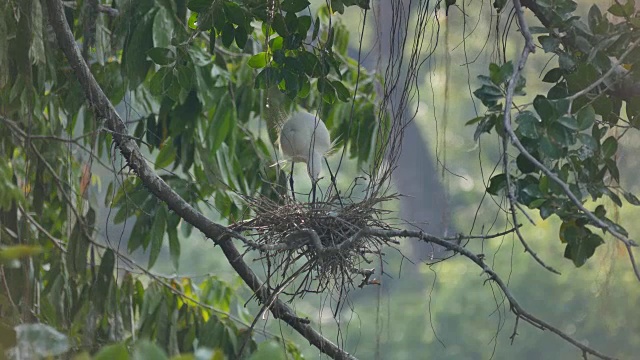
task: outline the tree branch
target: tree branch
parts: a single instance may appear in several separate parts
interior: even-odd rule
[[[508,147],[508,142],[509,138],[505,136],[503,139],[503,166],[506,176],[507,192],[507,196],[509,203],[509,209],[517,237],[523,246],[526,252],[530,254],[533,259],[550,272],[560,275],[560,272],[545,263],[529,245],[525,240],[519,228],[516,207],[516,200],[514,192],[514,187],[512,183],[509,170]],[[517,81],[530,53],[535,51],[535,46],[522,12],[522,8],[519,0],[514,0],[514,8],[520,29],[525,39],[525,45],[515,71],[508,84],[505,104],[511,104]],[[510,114],[511,108],[505,105],[504,116],[504,122],[511,124]]]
[[[637,244],[594,215],[592,212],[585,208],[581,201],[575,196],[567,184],[563,181],[553,172],[545,166],[526,150],[514,132],[511,123],[511,108],[505,105],[504,117],[503,121],[504,127],[512,144],[533,164],[553,181],[560,186],[563,191],[575,206],[587,216],[593,225],[607,231],[622,242],[626,247],[635,276],[640,282],[640,273],[632,250]],[[535,50],[532,38],[528,28],[525,23],[520,0],[513,0],[514,6],[520,25],[522,33],[525,39],[525,44],[517,66],[508,84],[505,100],[505,104],[511,104],[513,99],[514,94],[517,81],[530,53]],[[509,174],[507,173],[507,179],[509,179]]]
[[[554,28],[555,27],[542,8],[538,4],[536,0],[521,0],[521,5],[529,9],[541,23],[547,29],[562,42],[566,49],[578,49],[576,45],[575,39],[570,36],[560,36]],[[628,101],[633,97],[640,96],[640,83],[632,79],[626,79],[626,81],[617,81],[615,87],[609,86],[610,89],[615,96],[623,100]],[[614,62],[611,68],[616,74],[623,73],[627,73],[628,71],[620,66],[619,66],[625,54],[621,58]],[[594,87],[611,75],[611,70],[605,75],[602,76],[600,80],[593,84]],[[633,46],[639,45],[636,42]]]
[[[442,239],[425,233],[421,231],[365,229],[365,233],[369,235],[388,237],[417,238],[423,241],[442,246],[448,250],[456,252],[469,259],[480,267],[489,276],[488,280],[495,282],[509,301],[512,312],[516,315],[517,319],[522,319],[534,326],[543,330],[548,330],[552,332],[579,349],[584,353],[587,353],[602,359],[612,360],[613,358],[603,354],[587,346],[550,324],[528,313],[519,303],[511,292],[502,278],[483,261],[483,257],[475,254],[469,250],[453,242]]]
[[[178,215],[198,229],[220,247],[231,265],[262,303],[269,301],[271,294],[243,259],[231,240],[239,235],[221,225],[214,223],[197,211],[183,199],[149,167],[135,142],[128,135],[127,128],[111,103],[100,88],[81,55],[65,17],[61,0],[47,0],[49,19],[59,44],[73,70],[83,90],[89,106],[93,111],[97,119],[104,121],[105,125],[112,133],[114,142],[130,167],[137,175],[148,189]],[[275,317],[282,320],[291,326],[321,351],[335,359],[353,359],[355,358],[324,337],[310,326],[299,321],[291,309],[280,300],[275,300],[270,309]]]

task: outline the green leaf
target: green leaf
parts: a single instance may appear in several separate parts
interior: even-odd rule
[[[179,264],[181,249],[179,239],[177,233],[177,227],[172,227],[167,229],[169,241],[169,245],[170,255],[174,268],[177,272],[179,269]]]
[[[558,60],[560,68],[567,71],[572,71],[576,65],[575,61],[571,55],[564,52],[561,52],[559,56],[559,60]]]
[[[615,181],[619,183],[620,181],[620,175],[619,170],[617,164],[615,160],[608,158],[610,159],[606,159],[605,164],[607,169]]]
[[[503,99],[503,94],[501,90],[497,86],[493,85],[483,85],[475,91],[474,90],[474,95],[479,99],[480,99],[485,106],[490,107],[495,106],[499,100]]]
[[[223,46],[228,47],[226,48],[230,47],[233,42],[235,38],[235,29],[232,23],[228,22],[223,25],[221,38]]]
[[[232,112],[232,107],[227,99],[221,98],[219,103],[215,110],[213,118],[210,127],[211,127],[210,136],[212,136],[212,141],[210,149],[212,153],[216,151],[225,140],[230,132],[234,125],[234,118]]]
[[[598,25],[602,20],[602,14],[599,8],[595,3],[594,5],[592,5],[588,13],[588,18],[589,28],[590,28],[592,32],[596,33],[597,31]]]
[[[540,146],[539,148],[542,154],[547,157],[553,159],[559,159],[562,155],[563,154],[562,149],[555,145],[550,141],[548,137],[542,137],[540,141]]]
[[[615,16],[622,17],[627,17],[633,14],[626,11],[628,10],[622,5],[618,3],[617,4],[613,4],[607,11],[613,15]]]
[[[335,90],[333,86],[330,81],[326,80],[327,79],[320,78],[317,82],[317,89],[322,96],[323,100],[328,103],[332,103],[335,101],[336,93],[335,95]]]
[[[91,287],[91,297],[98,311],[102,312],[105,308],[105,303],[111,290],[114,275],[115,259],[114,253],[111,249],[107,249],[104,253],[101,260],[96,280]]]
[[[503,9],[506,4],[507,0],[494,0],[493,4],[492,5],[494,8],[495,9],[499,12]],[[454,2],[455,4],[455,1]]]
[[[154,265],[157,259],[162,248],[164,233],[166,226],[166,222],[167,212],[166,208],[163,203],[162,205],[158,206],[150,233],[150,238],[151,248],[149,253],[149,257],[148,268],[151,269]]]
[[[147,360],[151,359],[158,360],[164,360],[168,359],[168,358],[164,351],[159,347],[155,344],[149,341],[145,340],[141,340],[136,343],[133,352],[132,360]]]
[[[154,74],[150,81],[149,86],[150,91],[152,95],[159,96],[164,95],[168,90],[171,85],[172,79],[171,69],[164,67]],[[151,132],[147,132],[147,137],[156,133],[154,127]],[[153,141],[149,144],[153,144],[157,141]],[[147,124],[152,124],[148,120]]]
[[[158,48],[165,48],[170,45],[172,36],[174,32],[174,24],[170,12],[166,7],[162,7],[156,14],[154,18],[153,25],[153,45]]]
[[[279,69],[271,67],[266,67],[256,76],[255,83],[255,89],[265,89],[276,84],[280,81],[280,74]]]
[[[618,142],[615,137],[611,136],[610,136],[602,143],[601,148],[602,155],[604,159],[611,158],[617,152],[618,144]]]
[[[595,216],[601,219],[604,219],[606,215],[606,210],[604,206],[599,204],[593,212]]]
[[[249,357],[249,360],[266,360],[287,359],[283,344],[274,340],[266,340],[258,344],[257,350]]]
[[[311,26],[311,17],[307,15],[303,15],[305,16],[300,16],[298,19],[298,33],[305,37],[309,30]]]
[[[582,108],[577,114],[578,130],[582,131],[588,129],[592,126],[595,121],[595,113],[594,108],[590,105],[589,105]]]
[[[577,236],[567,239],[567,244],[564,254],[565,258],[571,259],[576,267],[580,267],[585,264],[588,259],[594,254],[596,248],[604,243],[601,237],[595,234],[589,232],[589,233],[582,236]]]
[[[530,178],[529,176],[526,180],[518,180],[518,201],[528,206],[534,201],[543,197],[543,195],[539,189],[539,183],[527,183]]]
[[[244,26],[239,26],[235,29],[234,34],[236,44],[240,49],[244,49],[248,40],[248,34]]]
[[[285,67],[283,72],[284,84],[284,89],[281,82],[280,86],[279,86],[281,90],[285,90],[286,94],[292,99],[296,97],[300,86],[299,78],[296,74]]]
[[[509,61],[500,66],[494,63],[490,64],[489,68],[490,76],[492,83],[496,85],[500,85],[504,83],[509,80],[509,79],[513,74],[514,69],[511,61]]]
[[[192,12],[189,17],[188,21],[187,22],[188,27],[193,30],[197,30],[198,28],[198,13],[196,12]]]
[[[532,112],[528,111],[524,111],[517,115],[516,121],[519,125],[517,129],[521,135],[528,138],[535,139],[540,138],[536,127],[539,121]]]
[[[544,82],[551,83],[555,83],[559,81],[564,74],[563,70],[559,68],[554,68],[547,72],[544,77],[542,81]]]
[[[621,200],[619,196],[612,191],[607,188],[603,188],[602,191],[605,194],[619,207],[620,207],[623,205]]]
[[[623,195],[626,200],[626,201],[635,206],[640,206],[640,200],[632,193],[625,191],[623,191]]]
[[[127,349],[125,345],[121,343],[117,344],[109,345],[103,347],[93,358],[93,360],[129,360],[129,355]]]
[[[35,36],[31,37],[31,46],[28,52],[29,59],[33,65],[38,64],[46,64],[47,59],[43,40],[47,34],[43,34],[43,12],[42,5],[37,1],[34,2],[32,2],[32,18],[29,23],[30,28]],[[24,15],[28,17],[28,14]]]
[[[287,26],[286,25],[284,17],[281,13],[277,12],[274,16],[271,25],[272,29],[274,30],[283,38],[288,36]]]
[[[234,24],[240,26],[244,26],[247,21],[244,11],[238,4],[231,2],[224,2],[224,9],[227,19]]]
[[[543,220],[548,218],[555,213],[556,209],[551,201],[547,200],[546,200],[538,207],[540,212],[540,216]],[[541,200],[545,200],[543,199],[538,199]],[[529,205],[531,206],[532,205],[533,203]]]
[[[548,99],[541,95],[537,95],[533,102],[534,107],[536,111],[544,123],[549,122],[553,120],[557,117],[554,107]]]
[[[556,145],[562,147],[567,147],[571,145],[575,142],[574,138],[566,126],[564,126],[559,123],[553,122],[555,123],[550,124],[547,130],[547,134],[550,140]]]
[[[177,69],[177,76],[178,82],[182,88],[186,90],[186,91],[190,91],[193,85],[193,72],[191,68],[187,66],[179,66]]]
[[[176,61],[176,56],[175,52],[171,49],[167,48],[156,47],[151,49],[147,53],[150,59],[155,63],[162,66],[168,65]]]
[[[547,34],[549,33],[549,29],[545,27],[539,26],[530,26],[529,29],[532,35],[533,34]]]
[[[535,165],[523,154],[520,154],[516,159],[516,163],[518,168],[521,172],[525,174],[535,172],[537,169]]]
[[[174,162],[176,155],[175,148],[171,145],[169,141],[166,141],[162,147],[155,161],[155,169],[159,169],[166,168]]]
[[[507,179],[505,174],[499,174],[494,176],[490,179],[489,186],[486,191],[490,194],[493,195],[498,195],[499,191],[500,191],[506,188],[507,184]]]
[[[494,127],[499,118],[494,114],[492,115],[483,117],[479,124],[478,125],[474,133],[474,141],[478,141],[479,137],[484,133],[490,133],[490,132]]]
[[[581,149],[582,151],[586,151],[585,156],[586,154],[585,158],[593,156],[598,147],[598,144],[596,140],[591,136],[587,134],[581,134],[578,134],[577,138],[582,144],[583,145]]]
[[[578,122],[575,118],[567,116],[562,116],[556,121],[568,129],[573,130],[578,130],[579,128]]]
[[[152,63],[147,60],[147,51],[153,47],[152,31],[153,19],[146,15],[142,19],[135,27],[132,31],[132,35],[125,43],[122,58],[122,64],[125,74],[125,78],[129,80],[129,88],[134,89],[143,82]]]
[[[267,52],[261,52],[254,55],[248,60],[247,65],[253,68],[259,69],[260,68],[264,68],[270,60],[270,57]]]
[[[559,47],[560,41],[557,37],[553,36],[545,35],[543,35],[538,37],[538,39],[545,53],[552,52],[556,51]]]
[[[281,2],[281,7],[284,11],[289,12],[296,13],[301,11],[307,8],[310,4],[311,3],[307,0],[285,0]]]
[[[336,93],[338,97],[338,99],[344,102],[348,102],[350,99],[351,95],[349,91],[346,87],[342,82],[336,80],[331,82],[336,91]]]
[[[199,13],[208,10],[211,6],[214,0],[189,0],[189,1],[187,6],[189,10]]]

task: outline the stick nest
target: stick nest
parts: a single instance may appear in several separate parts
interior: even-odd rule
[[[380,209],[381,204],[396,197],[386,196],[379,198],[371,198],[361,202],[345,203],[327,202],[278,204],[268,199],[249,199],[249,206],[256,216],[252,219],[234,224],[232,228],[247,237],[246,244],[250,250],[258,250],[264,265],[267,279],[265,283],[273,292],[289,295],[292,299],[310,292],[319,293],[328,290],[337,290],[340,300],[350,289],[379,282],[370,279],[375,269],[364,268],[373,262],[373,258],[383,256],[382,249],[386,246],[398,244],[395,240],[371,234],[368,229],[391,229],[382,219],[388,211]]]

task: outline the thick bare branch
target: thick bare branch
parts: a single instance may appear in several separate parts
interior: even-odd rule
[[[126,126],[96,81],[82,57],[65,17],[62,2],[58,0],[47,0],[49,19],[61,48],[74,71],[87,99],[88,104],[97,118],[112,132],[113,140],[130,167],[152,193],[183,219],[191,224],[220,246],[229,262],[247,285],[251,288],[262,303],[268,302],[271,295],[262,282],[245,262],[231,240],[239,235],[211,221],[185,201],[149,167],[135,142],[128,135]],[[352,356],[324,337],[309,325],[299,321],[292,310],[280,300],[275,300],[270,309],[275,317],[284,321],[291,326],[321,351],[335,359],[354,359]]]

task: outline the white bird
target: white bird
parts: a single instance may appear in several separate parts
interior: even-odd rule
[[[322,161],[324,157],[330,150],[332,146],[329,133],[323,121],[318,117],[306,111],[297,111],[291,115],[281,128],[279,139],[280,148],[285,157],[289,158],[292,162],[291,171],[289,182],[291,187],[292,194],[295,200],[293,185],[293,167],[295,162],[303,162],[307,164],[307,172],[312,182],[313,200],[315,202],[315,187],[322,170]]]

